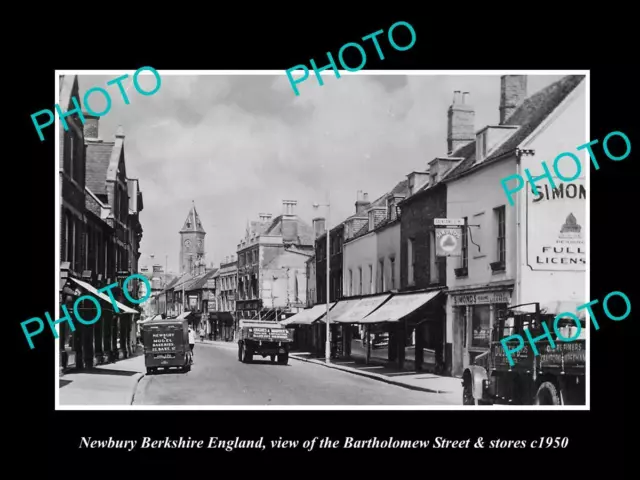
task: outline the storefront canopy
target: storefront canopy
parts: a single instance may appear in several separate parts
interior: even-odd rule
[[[88,283],[78,280],[74,278],[70,278],[77,284],[90,293],[100,298],[111,305],[112,305],[112,301],[109,296],[105,294],[100,292],[94,287]],[[138,314],[139,312],[129,307],[128,307],[117,301],[115,301],[118,308],[121,312],[129,314]]]
[[[416,310],[420,308],[438,296],[442,290],[437,291],[405,294],[397,294],[377,310],[366,317],[360,323],[368,324],[372,323],[395,322],[399,321]]]
[[[360,299],[340,301],[335,308],[330,311],[330,320],[334,323],[346,323],[350,324],[357,323],[362,323],[363,319],[383,304],[390,296],[388,293],[382,295],[374,296]]]
[[[229,312],[212,312],[210,317],[213,321],[218,323],[223,326],[231,326],[235,323],[232,314]]]
[[[326,312],[326,304],[320,304],[310,308],[304,310],[279,323],[282,325],[288,326],[289,325],[309,325],[323,316]],[[335,302],[329,305],[330,310],[335,306]]]

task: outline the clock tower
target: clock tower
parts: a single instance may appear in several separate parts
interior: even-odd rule
[[[180,253],[179,257],[180,265],[179,264],[180,274],[187,273],[193,273],[197,265],[204,264],[204,258],[205,254],[204,247],[204,241],[206,233],[203,228],[195,207],[194,202],[180,232]]]

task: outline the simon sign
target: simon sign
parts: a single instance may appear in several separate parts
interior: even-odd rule
[[[578,179],[571,182],[560,183],[555,190],[546,184],[538,187],[538,194],[534,196],[531,186],[527,184],[526,220],[527,230],[527,264],[533,271],[586,271],[586,192],[584,179]]]
[[[462,239],[464,223],[464,219],[434,219],[435,232],[436,254],[438,257],[461,256],[462,246]]]

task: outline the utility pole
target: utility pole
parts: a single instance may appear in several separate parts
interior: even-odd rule
[[[326,363],[330,363],[331,359],[330,328],[330,217],[330,211],[329,192],[327,192],[327,204],[314,204],[314,209],[323,206],[327,207],[327,213],[325,221],[326,243],[326,314],[325,316],[326,326],[325,359]]]

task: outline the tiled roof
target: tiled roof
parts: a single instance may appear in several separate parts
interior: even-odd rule
[[[203,228],[198,214],[195,207],[195,204],[193,204],[186,218],[180,233],[193,232],[206,233]]]
[[[186,283],[184,288],[186,292],[187,291],[199,290],[205,288],[208,280],[217,272],[217,269],[214,269],[199,275],[195,277]]]
[[[86,187],[98,196],[107,195],[107,171],[109,167],[111,156],[115,143],[113,142],[87,142],[86,157]]]
[[[488,162],[514,150],[541,124],[584,79],[585,75],[569,75],[543,89],[525,100],[503,124],[508,125],[520,126],[520,128],[481,163]],[[450,156],[465,158],[462,162],[448,173],[443,179],[445,181],[454,179],[467,172],[475,166],[475,141],[462,147]]]

